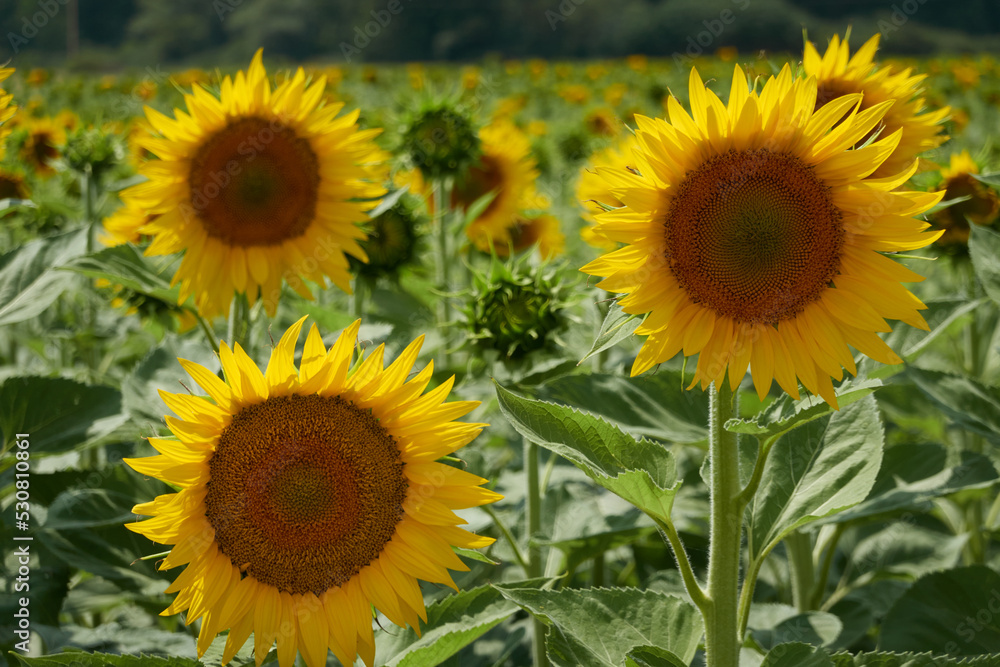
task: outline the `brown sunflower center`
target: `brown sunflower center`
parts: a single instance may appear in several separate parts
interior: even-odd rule
[[[243,246],[275,245],[305,233],[315,216],[320,178],[318,160],[309,142],[287,127],[261,118],[250,117],[233,121],[206,141],[193,157],[190,170],[191,204],[209,236],[217,238],[230,245]]]
[[[453,207],[467,208],[488,193],[503,187],[503,172],[500,163],[490,155],[483,155],[477,165],[470,167],[464,178],[456,184],[451,197]],[[495,209],[502,194],[499,191],[481,215],[487,215]]]
[[[840,211],[832,204],[829,190],[806,164],[794,156],[762,149],[729,152],[712,157],[686,176],[673,199],[666,220],[666,257],[670,270],[693,301],[742,323],[774,323],[794,316],[826,289],[838,271],[844,234]]]
[[[311,592],[317,594],[343,584],[378,557],[403,515],[402,505],[408,487],[397,445],[372,414],[339,397],[293,396],[267,398],[263,403],[242,408],[223,431],[210,464],[210,479],[206,501],[206,516],[216,532],[218,547],[240,570],[263,583],[293,594]]]

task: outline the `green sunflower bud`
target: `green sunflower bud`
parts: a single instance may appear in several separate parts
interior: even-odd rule
[[[348,257],[353,271],[362,276],[373,279],[383,276],[396,276],[402,268],[413,263],[418,256],[417,250],[420,239],[419,228],[422,220],[413,203],[405,195],[395,205],[369,221],[368,240],[359,243],[368,257],[368,262],[364,263],[352,257]]]
[[[448,102],[444,102],[421,109],[407,125],[402,138],[402,148],[427,179],[435,179],[462,173],[479,159],[480,147],[476,129],[471,119]]]
[[[471,300],[465,310],[470,336],[482,350],[494,350],[508,361],[517,361],[529,354],[551,346],[565,321],[564,312],[565,301],[561,298],[556,271],[544,266],[526,267],[523,262],[504,264],[494,256],[489,273],[474,275]]]

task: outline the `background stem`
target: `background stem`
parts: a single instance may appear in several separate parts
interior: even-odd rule
[[[808,535],[796,530],[789,534],[784,540],[788,558],[794,606],[801,612],[806,612],[811,608],[814,578],[814,570],[811,541]]]
[[[542,567],[541,548],[533,541],[541,528],[541,505],[537,444],[524,440],[524,467],[526,478],[526,503],[528,552],[527,561],[529,578],[542,577]],[[534,667],[544,667],[548,664],[544,641],[545,625],[538,619],[533,617],[532,653]]]
[[[446,294],[438,300],[438,324],[444,340],[444,344],[439,355],[442,370],[450,368],[448,327],[451,320],[451,306],[450,297],[446,295],[451,292],[450,279],[450,264],[452,260],[449,250],[449,234],[448,223],[450,215],[450,188],[447,179],[443,179],[436,183],[433,189],[434,213],[437,220],[437,283],[440,290]]]

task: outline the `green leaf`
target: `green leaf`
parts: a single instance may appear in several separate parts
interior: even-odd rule
[[[1000,233],[980,225],[969,225],[971,229],[968,244],[971,258],[976,275],[990,297],[997,303],[1000,303]]]
[[[35,317],[47,309],[74,280],[72,275],[55,268],[86,251],[87,229],[67,232],[54,236],[31,241],[0,256],[0,325],[16,323]]]
[[[797,642],[805,643],[815,646],[829,646],[838,638],[843,627],[839,618],[831,613],[816,611],[800,613],[794,608],[786,605],[756,605],[764,609],[752,609],[748,624],[749,632],[765,651],[784,643]]]
[[[21,664],[27,667],[201,667],[199,660],[176,657],[165,658],[149,655],[119,655],[100,653],[87,653],[79,651],[72,651],[59,654],[30,658],[11,652]]]
[[[427,622],[423,626],[420,638],[411,628],[391,633],[378,633],[377,638],[377,664],[389,667],[435,667],[512,615],[516,606],[491,586],[482,586],[447,597],[427,607]]]
[[[634,331],[642,322],[641,316],[624,312],[621,306],[616,301],[611,303],[609,310],[603,322],[600,330],[592,345],[591,350],[580,360],[580,364],[595,355],[614,346],[620,342],[633,335]]]
[[[965,451],[960,453],[961,460],[958,465],[943,470],[939,468],[946,458],[945,448],[934,444],[906,444],[887,448],[882,466],[870,495],[864,502],[833,516],[817,521],[817,525],[853,521],[905,510],[926,510],[934,499],[968,489],[979,489],[989,487],[997,481],[998,475],[990,459],[983,455]]]
[[[951,536],[912,524],[914,517],[904,515],[907,520],[896,522],[860,541],[850,553],[850,561],[844,580],[866,582],[883,577],[903,577],[916,578],[931,572],[949,569],[957,564],[967,539],[967,535]]]
[[[368,213],[369,218],[375,218],[392,208],[409,189],[409,184],[386,194],[377,206]]]
[[[917,581],[896,603],[883,621],[879,646],[884,650],[902,652],[908,651],[944,653],[955,656],[969,656],[1000,653],[1000,574],[984,566],[970,566],[927,575]]]
[[[968,174],[979,181],[996,189],[1000,189],[1000,172],[995,173],[983,174]]]
[[[679,487],[674,460],[669,451],[662,445],[644,440],[637,440],[599,418],[567,407],[523,397],[496,384],[500,409],[517,431],[526,438],[570,460],[601,486],[618,495],[655,518],[668,522],[674,497]]]
[[[626,660],[625,667],[688,667],[688,663],[684,662],[677,656],[671,652],[657,647],[646,646],[634,649],[626,655]]]
[[[791,531],[814,520],[837,513],[864,500],[872,487],[882,459],[883,434],[877,406],[873,397],[869,396],[842,409],[833,415],[812,422],[777,441],[766,462],[760,486],[753,503],[748,539],[751,558],[758,558],[767,553]]]
[[[762,663],[760,667],[833,667],[833,663],[830,657],[823,649],[803,643],[785,643],[777,646],[770,650]]]
[[[920,369],[909,365],[906,370],[904,376],[911,381],[950,418],[959,425],[980,435],[994,443],[1000,445],[1000,397],[996,388],[988,387],[970,378],[954,374]]]
[[[9,377],[0,384],[0,428],[3,434],[4,452],[14,445],[17,434],[30,434],[30,455],[59,452],[84,446],[107,435],[123,424],[126,418],[121,409],[121,393],[109,387],[86,385],[65,378]]]
[[[573,569],[582,563],[610,550],[633,543],[655,532],[656,528],[651,519],[635,507],[612,493],[588,483],[582,490],[580,485],[561,485],[546,491],[543,506],[543,513],[546,518],[552,517],[551,526],[545,526],[549,522],[544,520],[541,533],[550,539],[532,539],[539,544],[558,548],[566,554],[565,568]]]
[[[798,427],[836,412],[819,396],[808,396],[796,401],[785,393],[781,397],[752,419],[731,419],[725,425],[726,430],[737,433],[752,435],[762,439],[778,437]],[[872,394],[882,383],[877,380],[861,380],[853,382],[846,382],[836,390],[839,406],[841,410]]]
[[[1000,655],[976,657],[965,659],[929,654],[873,652],[853,655],[844,653],[839,653],[832,656],[835,667],[996,667],[1000,662]]]
[[[455,546],[452,546],[453,551],[458,555],[462,557],[491,565],[499,565],[500,562],[492,559],[478,551]]]
[[[688,665],[694,657],[703,631],[700,614],[693,605],[679,598],[655,591],[631,589],[565,589],[554,591],[520,588],[515,585],[497,584],[496,588],[505,596],[550,626],[546,636],[547,653],[553,664],[562,667],[620,667],[628,653],[638,647],[656,646],[670,652],[681,659],[681,664]]]
[[[74,529],[109,525],[120,526],[135,518],[130,509],[135,503],[135,498],[120,493],[99,488],[69,489],[60,494],[50,506],[43,526],[49,530]]]
[[[930,332],[925,332],[915,329],[907,329],[906,341],[913,340],[908,345],[902,348],[901,356],[909,362],[913,361],[923,352],[928,349],[929,345],[962,318],[990,301],[984,297],[970,301],[961,298],[956,305],[951,299],[926,300],[927,309],[922,314],[932,328]]]
[[[499,194],[499,189],[493,189],[476,199],[466,210],[463,219],[462,227],[466,228],[483,214],[493,201]]]
[[[688,444],[708,440],[707,425],[708,405],[707,392],[685,392],[680,374],[662,370],[654,374],[633,378],[601,374],[563,376],[545,384],[538,389],[540,398],[572,406],[599,416],[624,431],[637,438],[643,437],[667,442]]]
[[[64,265],[63,269],[81,274],[94,279],[105,279],[114,284],[119,284],[128,289],[171,303],[177,303],[179,288],[170,288],[170,275],[156,270],[137,248],[129,244],[123,244],[78,257]]]

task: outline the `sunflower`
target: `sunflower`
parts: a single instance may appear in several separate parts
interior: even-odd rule
[[[934,241],[940,233],[924,233],[928,225],[911,217],[938,203],[942,194],[895,191],[917,168],[914,159],[908,169],[887,178],[869,178],[897,147],[903,131],[897,129],[862,148],[851,148],[882,121],[890,101],[860,111],[861,94],[848,94],[815,111],[816,78],[794,79],[787,65],[758,92],[749,90],[744,72],[736,66],[727,107],[705,86],[694,68],[690,76],[691,116],[671,97],[668,121],[638,116],[635,171],[599,166],[597,171],[624,207],[597,215],[599,234],[627,245],[584,266],[584,273],[607,277],[598,285],[608,291],[628,293],[620,302],[627,313],[650,313],[636,332],[647,337],[631,371],[634,376],[680,353],[699,356],[693,384],[722,383],[728,371],[730,385],[737,388],[749,365],[757,392],[763,398],[774,379],[792,396],[799,397],[797,377],[808,390],[836,406],[831,378],[842,379],[844,370],[857,372],[849,346],[882,363],[900,363],[899,358],[875,333],[891,330],[883,318],[897,319],[926,330],[927,325],[917,311],[926,307],[898,283],[923,278],[880,253],[920,248]]]
[[[123,205],[111,215],[102,221],[105,233],[100,236],[99,240],[106,246],[115,246],[127,243],[138,243],[143,235],[139,230],[152,221],[156,216],[148,214],[141,208],[128,198],[123,197]]]
[[[586,211],[585,218],[589,221],[594,222],[594,216],[605,209],[600,205],[619,207],[623,205],[611,192],[611,185],[594,170],[599,167],[607,167],[627,170],[634,161],[632,155],[638,144],[633,133],[629,132],[617,142],[592,156],[588,165],[581,169],[576,191],[577,200],[583,204]],[[581,230],[581,238],[590,245],[596,248],[609,251],[617,248],[618,244],[604,237],[596,231],[595,225],[588,225]]]
[[[467,570],[451,547],[480,548],[494,541],[456,527],[463,522],[452,510],[492,503],[502,496],[479,486],[486,480],[437,461],[473,440],[485,424],[453,422],[477,406],[478,402],[444,402],[454,379],[424,394],[432,375],[433,363],[407,381],[423,339],[412,342],[388,368],[383,369],[383,345],[349,373],[360,320],[348,327],[327,351],[314,324],[307,338],[298,370],[293,357],[304,317],[283,333],[263,374],[241,347],[220,346],[225,382],[208,369],[185,360],[179,362],[212,399],[161,392],[162,398],[179,417],[165,417],[176,438],[148,440],[162,455],[126,461],[135,470],[175,485],[180,490],[134,507],[134,513],[156,517],[127,527],[159,543],[175,545],[159,568],[187,567],[166,591],[179,593],[164,615],[187,610],[186,623],[203,620],[197,646],[200,657],[218,633],[230,628],[222,660],[225,665],[253,632],[258,666],[276,640],[280,666],[291,667],[299,650],[310,667],[326,665],[328,647],[344,665],[353,665],[357,654],[371,667],[374,657],[371,605],[375,605],[391,622],[416,629],[427,616],[417,579],[455,587],[448,570]]]
[[[357,130],[358,111],[336,118],[343,105],[320,106],[326,82],[321,78],[308,86],[302,68],[272,91],[258,50],[247,72],[223,79],[219,98],[197,85],[185,99],[187,111],[176,109],[174,120],[148,107],[145,116],[160,135],[144,139],[139,144],[160,158],[140,165],[139,172],[150,180],[125,190],[127,196],[155,219],[139,231],[155,237],[146,252],[151,256],[186,251],[172,282],[180,284],[180,303],[193,293],[198,310],[206,317],[227,313],[234,293],[245,293],[252,305],[260,295],[268,313],[274,315],[283,278],[307,300],[313,297],[298,275],[325,286],[325,277],[349,293],[350,277],[345,253],[365,259],[358,242],[366,236],[354,223],[362,220],[384,192],[382,165],[385,156],[371,140],[380,130]]]
[[[62,123],[52,118],[29,119],[24,126],[27,132],[27,137],[21,149],[21,157],[24,162],[32,167],[38,176],[51,176],[56,172],[51,165],[52,161],[61,157],[61,148],[65,146],[67,139],[66,131]]]
[[[2,88],[0,88],[0,158],[4,157],[4,140],[10,131],[10,127],[4,127],[7,121],[13,116],[18,107],[10,104],[14,96],[9,94]],[[15,70],[12,68],[4,68],[0,67],[0,82],[6,80]]]
[[[590,133],[596,136],[612,137],[618,134],[621,128],[621,122],[616,118],[614,113],[611,109],[605,108],[599,108],[588,113],[584,121],[587,129]]]
[[[457,180],[451,199],[452,207],[466,209],[483,196],[495,191],[495,195],[486,208],[467,228],[467,235],[472,240],[487,238],[502,238],[508,229],[516,223],[524,201],[536,199],[534,183],[539,177],[536,161],[532,155],[529,139],[509,120],[501,118],[482,128],[479,133],[482,154],[478,162],[467,170],[463,176]]]
[[[13,171],[0,168],[0,200],[11,199],[17,199],[21,200],[30,198],[30,191],[25,182],[24,175],[18,171]]]
[[[921,84],[927,75],[913,75],[910,68],[898,72],[891,66],[876,67],[873,59],[878,48],[880,34],[875,34],[850,59],[847,41],[841,41],[836,34],[832,39],[825,54],[821,57],[812,42],[806,42],[803,59],[803,68],[807,76],[816,76],[818,87],[816,110],[846,94],[863,93],[862,111],[889,101],[895,102],[883,116],[880,124],[872,128],[869,134],[859,138],[860,144],[878,132],[881,138],[901,130],[901,137],[897,147],[872,175],[877,178],[890,176],[906,169],[917,155],[940,145],[948,138],[940,133],[942,124],[951,111],[948,107],[924,113],[925,100],[919,96],[922,92]]]
[[[941,246],[952,246],[960,248],[967,246],[970,233],[970,222],[980,225],[991,225],[1000,214],[1000,201],[993,190],[985,187],[972,176],[980,171],[967,150],[951,155],[949,167],[941,170],[943,181],[939,189],[944,190],[944,201],[966,197],[970,198],[936,212],[932,218],[936,225],[945,231],[937,243]]]

